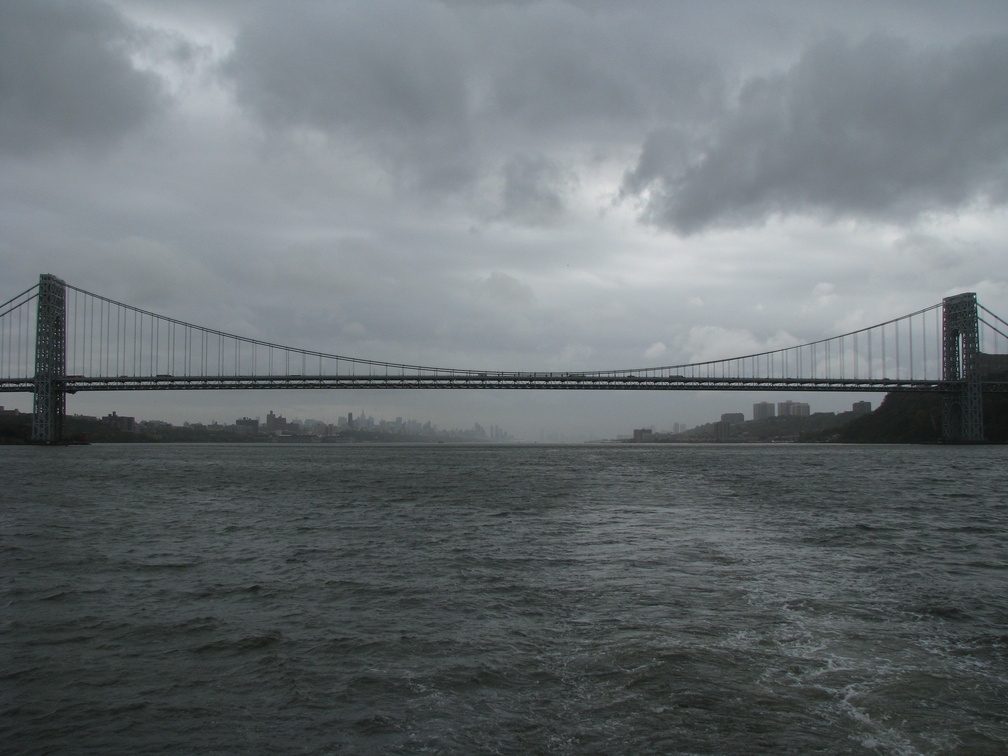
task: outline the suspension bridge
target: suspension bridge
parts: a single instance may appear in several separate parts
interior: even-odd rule
[[[786,348],[704,362],[618,370],[530,372],[446,368],[377,361],[291,347],[222,332],[137,308],[72,286],[53,275],[43,274],[36,285],[0,305],[0,392],[32,392],[33,398],[32,442],[54,445],[62,440],[67,395],[87,391],[283,389],[527,389],[592,390],[934,392],[942,394],[943,439],[950,444],[983,442],[983,393],[1008,391],[1008,323],[979,304],[974,293],[957,294],[925,309],[852,332]]]

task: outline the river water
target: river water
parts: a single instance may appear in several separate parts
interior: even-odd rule
[[[723,446],[450,446],[95,445],[54,449],[0,447],[2,609],[0,750],[21,754],[122,753],[328,753],[1005,754],[1008,750],[1008,479],[1005,447]]]

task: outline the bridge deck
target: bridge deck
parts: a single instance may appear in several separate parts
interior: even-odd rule
[[[541,373],[488,373],[349,375],[307,376],[303,375],[235,376],[136,376],[100,377],[68,376],[60,382],[67,393],[110,391],[185,390],[351,389],[487,389],[689,391],[746,391],[769,390],[848,392],[941,392],[958,390],[961,381],[914,380],[890,378],[869,379],[799,378],[703,377],[629,375],[603,375],[545,372]],[[34,390],[34,378],[0,380],[0,392],[30,392]],[[1008,381],[985,381],[982,385],[985,392],[1008,392]]]

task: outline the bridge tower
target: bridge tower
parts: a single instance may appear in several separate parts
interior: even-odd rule
[[[42,274],[39,283],[36,340],[36,366],[33,402],[33,419],[31,440],[35,443],[54,444],[62,440],[66,401],[64,384],[66,368],[66,303],[65,282],[52,275]]]
[[[976,293],[964,293],[943,299],[943,380],[957,382],[957,387],[950,390],[943,396],[942,409],[942,438],[947,443],[982,443],[984,439],[982,395],[979,362],[979,324]]]

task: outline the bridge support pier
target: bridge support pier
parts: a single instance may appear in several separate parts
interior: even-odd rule
[[[31,439],[32,443],[53,444],[62,441],[66,401],[64,384],[66,368],[66,304],[65,283],[53,275],[43,274],[40,278],[39,286],[36,341],[36,367],[33,397],[33,418]]]
[[[979,365],[979,324],[976,296],[973,292],[943,298],[943,380],[956,382],[957,386],[944,394],[942,404],[942,440],[946,443],[984,443],[983,410],[981,380]]]

